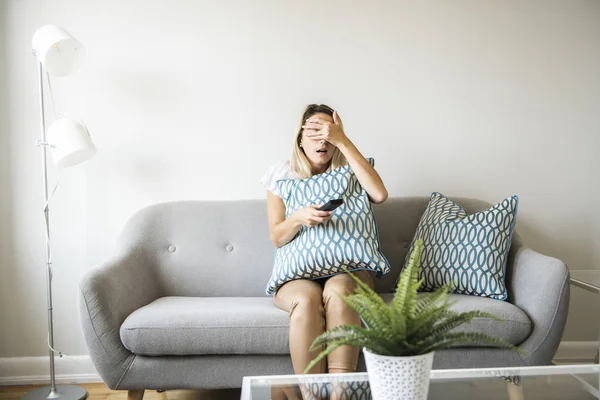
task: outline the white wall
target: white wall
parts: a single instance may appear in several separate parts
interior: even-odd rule
[[[574,269],[600,269],[600,237],[597,205],[600,113],[600,1],[373,1],[245,1],[151,2],[141,1],[9,0],[4,3],[5,79],[9,101],[0,143],[3,194],[0,279],[1,296],[0,357],[45,356],[46,315],[40,150],[34,146],[39,128],[35,59],[27,52],[35,29],[50,22],[62,25],[85,44],[88,55],[85,66],[73,76],[52,81],[57,111],[73,113],[88,124],[99,151],[90,162],[63,172],[51,209],[55,273],[56,346],[69,355],[87,353],[80,331],[77,304],[77,284],[83,273],[109,256],[121,227],[133,212],[149,204],[167,200],[264,198],[265,193],[258,181],[269,164],[288,157],[292,135],[304,104],[324,101],[339,110],[351,138],[365,155],[372,156],[392,196],[427,195],[432,191],[497,201],[516,192],[521,198],[517,228],[534,249],[563,259]],[[566,340],[596,340],[599,308],[589,307],[597,298],[574,291]]]
[[[13,264],[14,259],[13,204],[13,177],[11,173],[13,158],[11,149],[12,141],[12,135],[9,117],[17,104],[9,102],[8,83],[10,79],[7,66],[9,59],[6,52],[8,46],[4,46],[9,42],[8,31],[6,27],[6,4],[0,0],[0,321],[7,321],[0,332],[0,358],[6,354],[5,349],[14,342],[16,324],[18,313],[22,310],[26,312],[28,305],[24,302],[25,298],[21,298],[22,302],[18,302],[16,297],[20,296],[15,284],[18,266]],[[15,345],[22,347],[20,343]]]
[[[7,79],[5,70],[5,66],[7,58],[5,52],[5,45],[4,2],[0,2],[0,96],[0,211],[0,320],[8,321],[8,311],[13,304],[9,303],[10,297],[8,294],[9,290],[9,282],[12,276],[11,272],[12,268],[9,265],[9,256],[12,246],[9,241],[12,239],[12,221],[10,221],[12,205],[10,195],[11,182],[9,173],[10,157],[8,124],[7,118],[9,114],[7,109]],[[0,343],[5,342],[2,339]],[[0,337],[4,337],[3,333]]]

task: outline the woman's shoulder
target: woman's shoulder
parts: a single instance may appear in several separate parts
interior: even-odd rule
[[[287,159],[286,161],[279,161],[272,164],[268,169],[268,171],[286,173],[291,170],[290,169],[290,163]]]
[[[267,189],[276,194],[278,194],[276,183],[278,180],[285,179],[289,179],[293,177],[290,167],[290,161],[280,161],[275,163],[270,166],[262,177],[261,182]]]
[[[291,177],[292,173],[291,174],[290,163],[289,161],[280,161],[271,165],[267,170],[264,177],[269,177],[273,180],[284,179]]]

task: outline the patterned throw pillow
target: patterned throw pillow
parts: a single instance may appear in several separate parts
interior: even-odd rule
[[[373,270],[379,275],[389,272],[390,268],[389,262],[381,252],[377,225],[367,193],[358,181],[348,164],[347,165],[306,179],[285,179],[277,181],[279,192],[286,207],[286,219],[298,209],[316,204],[323,204],[332,199],[342,198],[345,202],[335,210],[327,222],[311,227],[303,226],[293,240],[276,250],[273,272],[266,290],[267,295],[274,294],[280,286],[289,281],[297,279],[316,279],[331,276],[342,272],[343,265],[350,271],[365,270]],[[374,159],[368,159],[373,166]]]
[[[422,239],[424,243],[419,274],[419,279],[425,280],[420,290],[431,291],[446,284],[453,284],[455,293],[481,296],[501,300],[507,300],[507,290],[505,284],[505,270],[517,213],[518,199],[516,195],[507,198],[488,209],[475,214],[469,215],[463,207],[439,193],[433,193],[430,198],[430,203],[422,216],[408,254],[412,252],[416,240]]]

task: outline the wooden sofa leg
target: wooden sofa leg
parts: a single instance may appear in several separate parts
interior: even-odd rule
[[[128,390],[128,394],[127,399],[130,400],[142,400],[144,395],[144,391],[143,389],[139,389],[137,390]]]

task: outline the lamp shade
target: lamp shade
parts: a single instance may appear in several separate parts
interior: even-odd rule
[[[54,76],[66,76],[77,70],[81,65],[85,57],[85,49],[81,43],[61,27],[54,25],[46,25],[36,30],[32,39],[32,46],[36,55],[47,71]]]
[[[70,167],[76,165],[89,159],[96,153],[96,149],[93,143],[86,127],[80,122],[70,118],[61,118],[52,123],[48,129],[47,137],[52,150],[53,162],[61,167]]]

